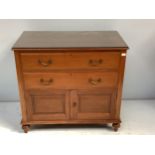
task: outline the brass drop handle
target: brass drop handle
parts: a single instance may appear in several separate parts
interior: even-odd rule
[[[90,78],[89,80],[88,78],[88,82],[93,85],[96,85],[102,82],[101,78],[95,79]]]
[[[90,65],[95,67],[96,66],[97,66],[103,63],[103,60],[102,59],[96,60],[95,60],[90,59],[89,62]]]
[[[50,65],[51,63],[52,65],[52,60],[48,60],[47,62],[40,60],[38,60],[38,63],[44,67],[46,67]]]
[[[52,84],[53,83],[53,79],[45,80],[41,78],[40,81],[40,83],[47,86],[48,85]]]

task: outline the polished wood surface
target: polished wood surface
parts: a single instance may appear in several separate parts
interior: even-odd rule
[[[80,52],[70,52],[72,51],[65,53],[47,53],[49,52],[37,53],[38,52],[21,53],[21,59],[24,72],[25,71],[43,71],[58,70],[62,70],[67,69],[65,70],[78,69],[118,69],[121,56],[119,52],[100,52],[95,51],[93,52],[86,52],[81,54]]]
[[[44,90],[45,91],[35,90],[30,90],[25,92],[26,94],[25,99],[26,97],[27,106],[28,110],[27,112],[27,116],[28,120],[34,121],[51,120],[65,120],[69,118],[69,96],[68,91],[62,90],[54,90],[50,91]]]
[[[26,133],[28,132],[30,125],[37,124],[99,124],[112,123],[113,131],[117,131],[120,126],[120,114],[123,79],[127,46],[120,36],[117,32],[25,32],[13,47],[15,55],[17,73],[20,95],[22,118],[22,127]]]
[[[96,72],[92,71],[90,72],[74,72],[67,73],[67,72],[45,73],[24,73],[24,79],[25,89],[43,89],[47,88],[62,89],[89,89],[93,88],[112,87],[117,87],[118,75],[118,73],[116,72]]]
[[[76,108],[75,112],[76,118],[81,120],[82,119],[90,120],[99,119],[112,119],[113,117],[114,112],[115,114],[114,108],[116,96],[116,91],[113,89],[108,89],[104,88],[99,90],[95,89],[91,90],[92,89],[82,90],[77,90],[75,91],[76,99],[73,103],[74,103],[78,104],[74,107]]]
[[[28,49],[35,48],[33,49],[46,48],[77,48],[82,47],[84,48],[88,47],[92,47],[115,48],[128,48],[127,44],[126,44],[117,31],[81,31],[77,32],[73,31],[58,31],[53,32],[49,31],[24,31],[21,36],[14,45],[13,48],[14,49],[24,49],[24,48]]]

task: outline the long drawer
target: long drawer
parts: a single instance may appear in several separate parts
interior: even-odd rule
[[[24,73],[24,77],[25,87],[27,89],[38,89],[36,88],[43,89],[47,88],[64,89],[80,89],[95,88],[112,87],[116,87],[118,78],[117,72],[80,72],[70,73],[60,72],[56,72],[54,73]]]
[[[118,52],[83,52],[75,53],[77,52],[63,53],[46,53],[43,52],[39,53],[21,53],[21,60],[23,71],[41,71],[60,70],[79,69],[118,69],[120,60],[120,53]]]

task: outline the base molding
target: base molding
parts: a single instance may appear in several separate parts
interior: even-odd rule
[[[32,125],[83,125],[81,124],[90,125],[100,125],[111,124],[112,122],[112,127],[114,131],[118,131],[118,127],[119,129],[120,127],[121,120],[117,119],[113,119],[109,120],[74,120],[64,121],[56,120],[52,121],[54,120],[50,121],[31,121],[25,122],[21,121],[22,127],[25,133],[27,133]]]

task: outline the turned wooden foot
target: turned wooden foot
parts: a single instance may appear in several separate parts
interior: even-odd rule
[[[22,127],[25,133],[27,133],[29,131],[30,125],[22,125]]]
[[[112,126],[114,131],[118,131],[119,126],[120,128],[120,123],[113,123]]]

